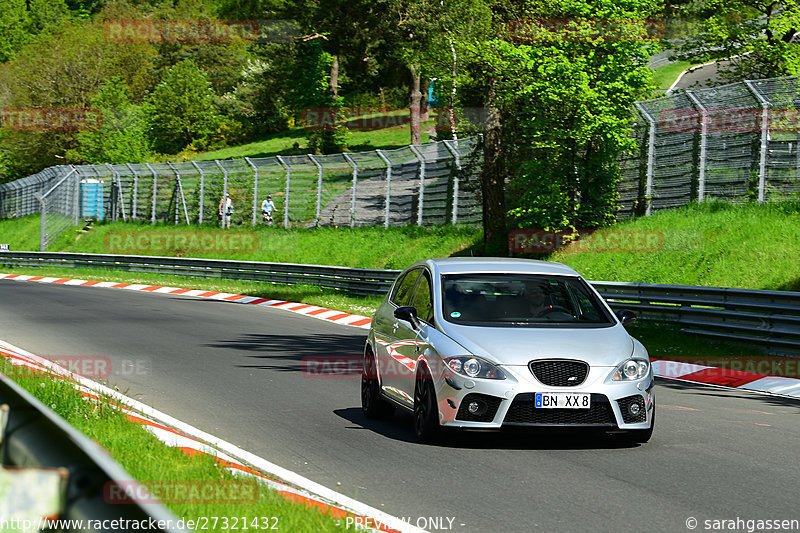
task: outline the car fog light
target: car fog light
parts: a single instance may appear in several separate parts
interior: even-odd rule
[[[635,416],[639,414],[641,410],[641,406],[638,403],[634,402],[629,407],[629,411],[631,415]]]
[[[468,405],[468,410],[470,414],[479,416],[486,412],[486,406],[483,402],[475,401],[471,401]]]

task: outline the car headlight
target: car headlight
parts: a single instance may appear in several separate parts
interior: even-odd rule
[[[641,359],[635,359],[631,358],[618,365],[612,374],[611,379],[613,381],[631,381],[641,379],[648,375],[650,366],[649,361]]]
[[[449,368],[453,372],[469,378],[498,379],[506,379],[505,375],[498,367],[491,363],[480,358],[469,356],[455,357],[445,358],[445,362]]]

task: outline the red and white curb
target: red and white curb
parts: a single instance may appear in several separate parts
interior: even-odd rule
[[[800,379],[780,376],[773,376],[751,372],[720,368],[670,360],[653,360],[652,365],[656,376],[662,378],[724,387],[728,388],[748,390],[796,398],[800,399]]]
[[[333,310],[322,307],[301,303],[243,295],[204,290],[142,284],[136,284],[113,282],[37,276],[8,274],[0,273],[0,279],[4,279],[42,283],[50,283],[74,286],[87,286],[111,288],[199,297],[269,307],[289,311],[339,324],[364,328],[368,328],[371,321],[370,317]]]
[[[213,456],[221,466],[238,475],[252,476],[291,502],[317,508],[327,513],[337,522],[344,522],[358,530],[392,533],[416,533],[424,531],[409,523],[321,485],[194,427],[89,379],[73,373],[47,359],[35,355],[0,339],[0,357],[5,357],[13,365],[27,367],[34,371],[45,373],[73,384],[74,388],[86,397],[102,402],[101,398],[110,398],[116,407],[122,410],[132,422],[140,424],[147,430],[168,446],[178,448],[190,455],[201,453]]]

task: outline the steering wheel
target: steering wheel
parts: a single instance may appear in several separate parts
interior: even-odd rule
[[[572,317],[573,315],[565,308],[558,306],[553,306],[545,309],[539,312],[534,316],[539,317],[544,317],[552,313],[556,312],[560,312],[568,315]]]

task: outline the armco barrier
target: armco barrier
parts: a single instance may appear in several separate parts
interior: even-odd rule
[[[593,285],[613,308],[631,308],[643,319],[677,322],[684,332],[753,343],[770,352],[800,353],[800,292],[781,291],[594,281]],[[315,265],[163,257],[34,252],[0,252],[0,265],[11,267],[51,266],[66,267],[80,267],[264,281],[288,284],[310,284],[343,290],[357,294],[382,294],[388,289],[400,271]]]
[[[185,530],[174,528],[179,520],[162,505],[154,503],[131,503],[121,504],[107,501],[104,497],[104,487],[110,482],[136,483],[131,477],[101,448],[4,375],[0,373],[0,402],[3,406],[4,423],[0,433],[3,466],[63,468],[67,472],[62,497],[63,507],[59,513],[59,520],[84,520],[84,532],[100,532],[108,529],[95,529],[93,524],[123,520],[154,523],[171,524],[160,531],[176,532]]]

